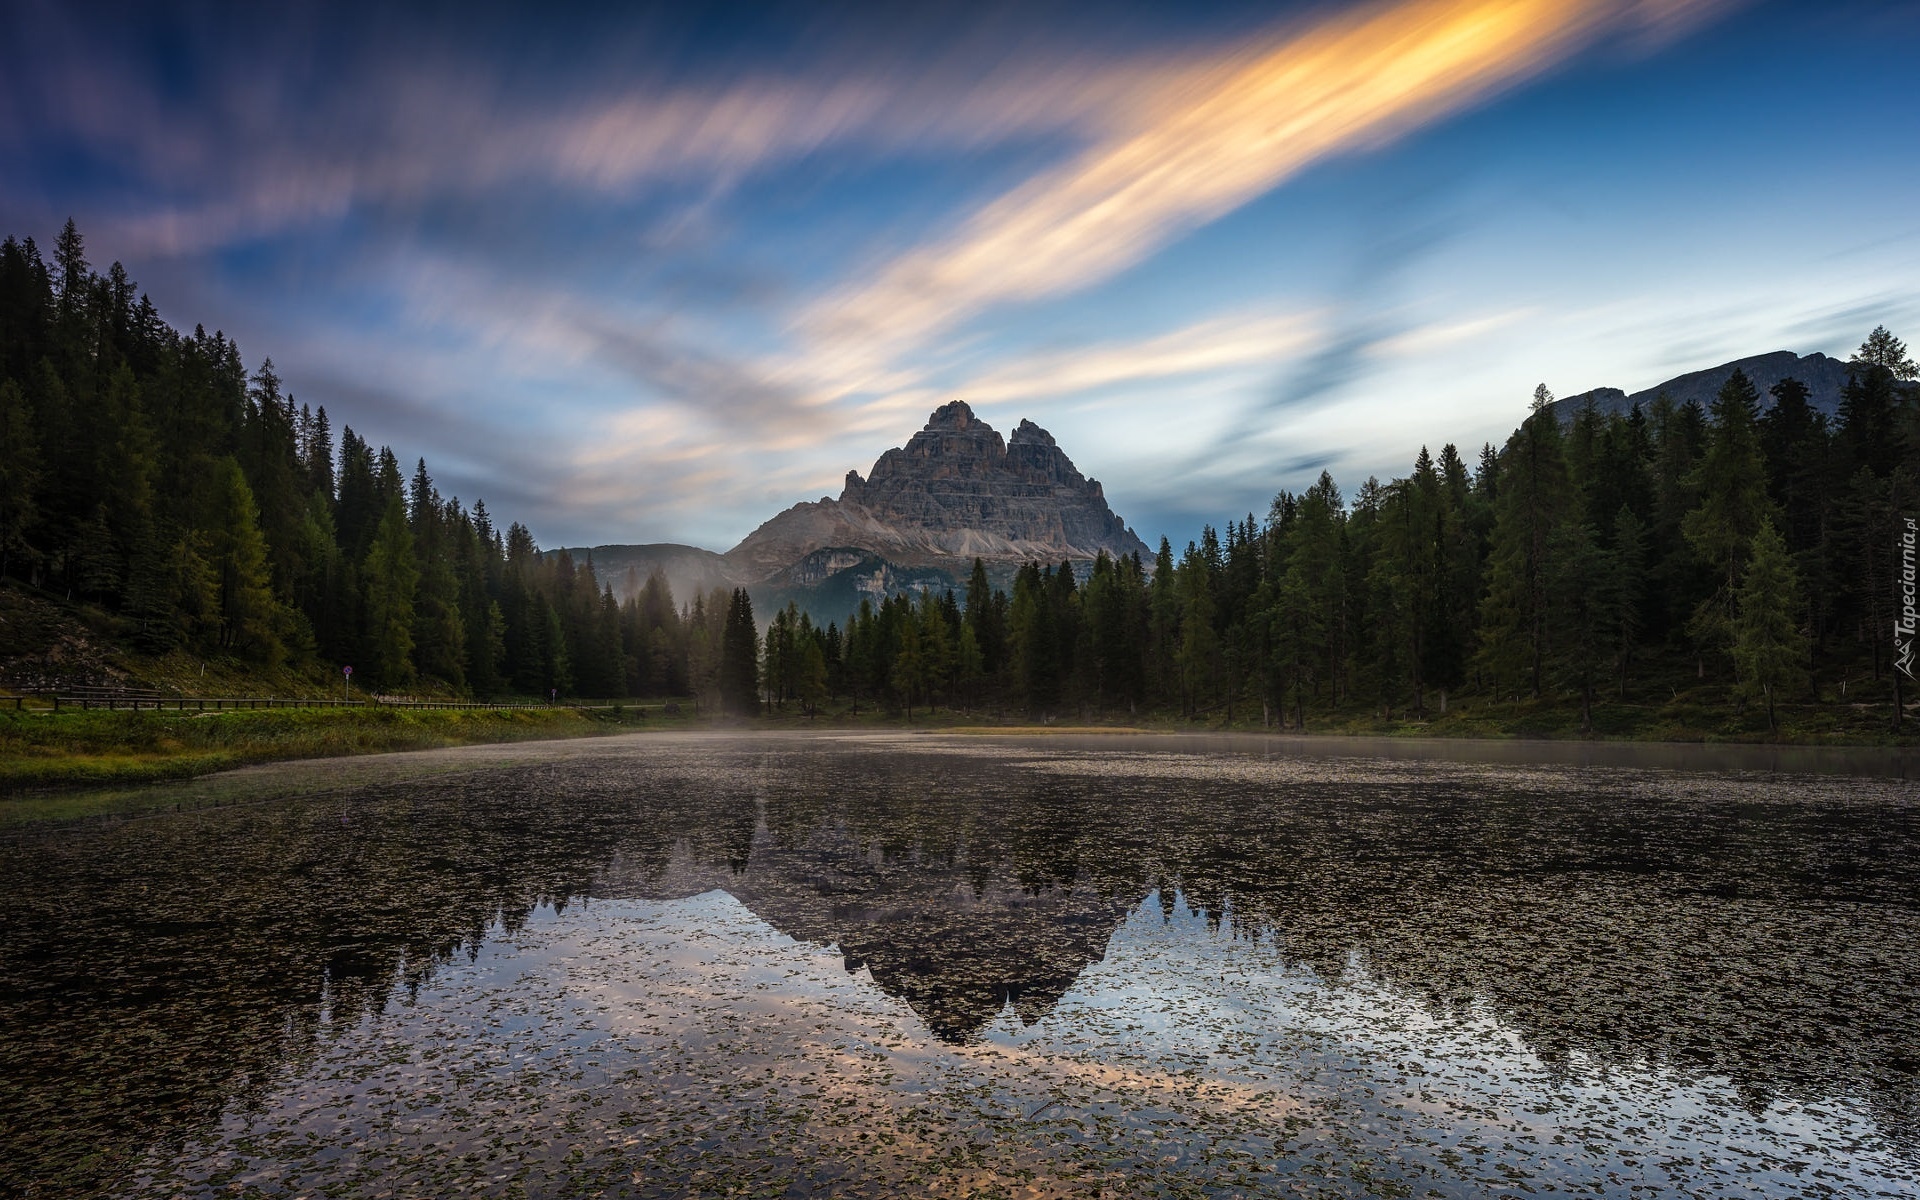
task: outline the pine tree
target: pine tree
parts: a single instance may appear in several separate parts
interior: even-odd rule
[[[1766,700],[1769,732],[1777,732],[1776,699],[1779,689],[1792,686],[1804,673],[1805,644],[1799,621],[1802,605],[1799,581],[1788,552],[1769,518],[1763,520],[1752,541],[1750,559],[1739,589],[1734,623],[1732,653],[1737,666],[1742,691],[1751,698]]]
[[[116,584],[129,573],[133,560],[147,550],[154,535],[154,478],[157,473],[156,450],[141,400],[141,390],[129,367],[122,365],[110,378],[105,399],[105,418],[113,432],[99,470],[102,494],[102,510],[114,560],[111,569]]]
[[[954,647],[958,610],[950,591],[941,599],[935,599],[930,590],[922,592],[915,622],[918,628],[923,659],[923,687],[927,706],[930,712],[936,709],[939,697],[947,691],[953,676],[955,651]]]
[[[1154,569],[1149,590],[1149,678],[1153,695],[1162,704],[1180,702],[1183,695],[1178,672],[1181,608],[1170,541],[1163,535],[1156,553]]]
[[[0,579],[4,579],[11,563],[33,550],[28,536],[37,516],[35,493],[41,474],[41,456],[31,407],[22,388],[12,378],[0,383]]]
[[[267,544],[259,529],[257,508],[239,463],[229,456],[217,465],[213,496],[214,503],[207,560],[217,600],[218,640],[221,646],[261,662],[278,663],[285,650],[279,637],[280,613],[272,593]]]
[[[912,721],[915,699],[930,690],[930,670],[923,623],[916,619],[909,604],[898,624],[897,647],[892,657],[891,680],[903,699],[907,720]]]
[[[1601,546],[1593,528],[1584,522],[1569,521],[1554,532],[1552,593],[1555,633],[1554,656],[1562,677],[1580,696],[1583,735],[1593,734],[1593,697],[1617,642],[1613,621],[1618,610],[1613,595],[1613,557]]]
[[[761,660],[761,677],[771,707],[784,708],[784,701],[793,693],[797,672],[797,651],[796,636],[799,613],[796,605],[790,603],[787,608],[776,611],[767,628]]]
[[[127,610],[136,622],[135,644],[146,653],[162,654],[193,642],[213,639],[219,627],[219,586],[206,554],[208,538],[188,532],[168,541],[156,540],[147,553],[135,560],[133,577],[129,582]]]
[[[1702,648],[1726,648],[1730,643],[1739,581],[1747,553],[1761,524],[1772,518],[1756,416],[1759,394],[1747,376],[1737,368],[1716,395],[1707,449],[1696,474],[1700,503],[1682,522],[1682,533],[1698,556],[1714,573],[1717,589],[1697,606],[1688,626],[1689,633]]]
[[[1058,622],[1049,610],[1051,572],[1044,574],[1037,564],[1028,561],[1016,574],[1009,614],[1009,638],[1015,699],[1028,711],[1047,712],[1054,708],[1060,697],[1061,662],[1056,643]]]
[[[757,709],[760,683],[758,669],[758,640],[750,597],[744,588],[736,588],[726,603],[718,666],[718,682],[721,701],[727,710],[737,715],[753,715]]]
[[[798,656],[795,673],[795,693],[802,706],[803,714],[810,719],[816,717],[819,707],[829,696],[827,662],[821,638],[809,636],[802,639],[798,646]]]
[[[1838,442],[1849,469],[1864,467],[1883,480],[1890,475],[1899,458],[1897,410],[1900,401],[1895,373],[1887,366],[1867,364],[1850,373],[1839,406]]]
[[[1487,591],[1482,601],[1479,662],[1500,686],[1524,680],[1536,698],[1542,694],[1549,651],[1554,534],[1565,519],[1573,500],[1558,423],[1550,412],[1538,409],[1511,437],[1501,455],[1494,524],[1488,556]]]
[[[86,259],[84,239],[73,219],[69,217],[56,241],[55,256],[60,303],[63,310],[77,311],[85,305],[92,270]]]
[[[254,374],[245,389],[240,458],[261,515],[261,529],[269,545],[276,596],[290,600],[296,579],[305,572],[297,554],[308,491],[297,442],[292,397],[284,394],[270,358]]]
[[[1215,626],[1216,615],[1213,574],[1207,551],[1190,542],[1177,572],[1181,638],[1178,655],[1178,664],[1184,716],[1192,720],[1216,700],[1222,664],[1220,639]]]
[[[1612,532],[1612,575],[1610,623],[1615,637],[1615,660],[1620,698],[1626,699],[1633,656],[1645,625],[1644,610],[1646,595],[1646,527],[1628,506],[1623,505],[1616,515]]]
[[[1693,401],[1678,407],[1662,394],[1652,406],[1650,424],[1655,444],[1650,469],[1653,496],[1648,539],[1649,591],[1657,600],[1648,610],[1651,641],[1669,642],[1682,630],[1700,598],[1713,590],[1713,576],[1687,542],[1682,531],[1687,516],[1698,504],[1698,464],[1705,445],[1707,428],[1704,414]]]
[[[1906,381],[1920,379],[1920,366],[1907,356],[1907,346],[1882,325],[1875,328],[1857,351],[1851,356],[1850,361],[1866,367],[1885,369],[1896,379]]]
[[[363,567],[366,587],[366,619],[367,655],[374,680],[387,688],[409,685],[416,675],[413,659],[416,590],[419,578],[412,534],[399,496],[391,498],[376,530]]]
[[[1278,590],[1272,619],[1274,644],[1287,665],[1284,672],[1295,713],[1295,726],[1304,730],[1307,698],[1324,694],[1327,704],[1338,704],[1339,631],[1345,608],[1345,575],[1341,568],[1340,525],[1343,503],[1331,475],[1323,472],[1318,482],[1301,496],[1294,507],[1295,515],[1284,536],[1285,571]]]

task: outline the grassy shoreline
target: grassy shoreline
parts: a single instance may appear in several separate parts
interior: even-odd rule
[[[0,798],[29,791],[181,780],[254,763],[440,748],[476,744],[600,735],[677,722],[652,710],[622,706],[599,709],[545,708],[511,709],[266,709],[199,713],[162,711],[0,712]]]
[[[1896,737],[1881,718],[1829,705],[1783,708],[1781,734],[1769,736],[1762,720],[1708,705],[1596,706],[1594,734],[1582,735],[1578,712],[1555,704],[1483,704],[1424,719],[1388,719],[1376,713],[1310,714],[1306,731],[1264,726],[1261,721],[1185,720],[1158,714],[1116,715],[1109,721],[1081,716],[1036,722],[1031,717],[948,710],[906,716],[872,709],[832,711],[812,720],[791,709],[746,721],[700,717],[688,703],[670,715],[657,703],[586,708],[464,709],[268,709],[200,713],[164,711],[0,712],[0,826],[147,807],[128,796],[102,805],[81,800],[81,791],[177,782],[256,764],[673,729],[844,730],[1014,736],[1044,734],[1263,734],[1341,738],[1435,739],[1467,742],[1658,743],[1848,748],[1909,747],[1920,744],[1920,724]]]

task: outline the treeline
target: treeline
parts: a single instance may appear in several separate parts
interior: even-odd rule
[[[1542,385],[1527,418],[1500,449],[1485,445],[1471,469],[1452,445],[1419,454],[1405,478],[1367,479],[1349,500],[1327,473],[1302,494],[1280,493],[1264,520],[1228,521],[1224,539],[1210,527],[1177,558],[1163,538],[1155,563],[1100,558],[1084,576],[1068,565],[1022,568],[1010,596],[989,590],[978,563],[963,603],[950,594],[864,604],[842,633],[783,613],[762,654],[771,701],[834,693],[890,706],[998,704],[1030,712],[1156,710],[1304,727],[1313,714],[1367,707],[1386,715],[1444,712],[1454,692],[1499,699],[1560,698],[1577,705],[1589,730],[1596,698],[1626,697],[1657,676],[1664,699],[1686,682],[1731,686],[1736,701],[1763,703],[1772,724],[1777,700],[1861,697],[1863,683],[1901,690],[1891,659],[1900,527],[1919,495],[1920,407],[1905,346],[1881,327],[1860,348],[1835,422],[1809,405],[1807,387],[1790,378],[1774,385],[1766,408],[1752,380],[1736,371],[1707,409],[1662,398],[1647,409],[1603,416],[1590,401],[1564,423]]]
[[[249,373],[230,339],[169,328],[118,266],[96,273],[70,221],[47,263],[31,240],[0,242],[0,575],[106,607],[141,652],[225,654],[261,664],[356,665],[355,679],[389,691],[433,686],[476,695],[691,696],[741,711],[836,701],[900,711],[951,705],[1033,713],[1152,711],[1303,726],[1317,714],[1362,709],[1417,715],[1446,710],[1450,696],[1567,698],[1587,714],[1602,695],[1633,698],[1655,678],[1732,686],[1743,700],[1847,698],[1890,677],[1899,520],[1916,509],[1920,408],[1905,345],[1880,328],[1861,346],[1836,420],[1815,411],[1797,381],[1781,381],[1766,407],[1750,379],[1736,373],[1707,409],[1663,400],[1618,416],[1588,406],[1561,421],[1541,387],[1529,416],[1500,449],[1485,445],[1471,467],[1451,445],[1419,455],[1404,478],[1365,481],[1349,499],[1327,474],[1301,494],[1280,493],[1266,515],[1207,530],[1178,556],[1164,539],[1155,558],[1023,567],[1005,592],[976,564],[965,592],[891,597],[822,628],[791,606],[759,627],[745,591],[675,599],[661,578],[624,580],[622,601],[588,562],[540,552],[527,528],[440,494],[422,459],[413,468],[286,394],[268,360]]]
[[[541,554],[525,526],[497,527],[483,501],[468,507],[439,493],[422,459],[407,473],[396,455],[342,428],[336,443],[327,411],[295,403],[267,360],[249,374],[233,341],[199,327],[186,336],[167,326],[117,262],[104,275],[90,269],[80,233],[69,221],[47,263],[31,239],[0,242],[0,575],[103,606],[121,618],[132,646],[145,653],[225,654],[260,665],[355,666],[355,681],[391,691],[435,685],[468,694],[685,695],[689,651],[711,623],[700,605],[682,614],[657,580],[619,604],[588,563]]]

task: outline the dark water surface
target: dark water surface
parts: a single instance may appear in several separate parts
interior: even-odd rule
[[[1920,812],[1910,779],[1737,768],[1900,769],[1897,760],[1478,762],[1265,742],[965,737],[658,735],[286,768],[191,786],[274,795],[270,801],[0,836],[0,1196],[894,1195],[1915,1196],[1920,1188]]]

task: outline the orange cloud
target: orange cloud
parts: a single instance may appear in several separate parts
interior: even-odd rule
[[[1141,260],[1168,240],[1242,205],[1313,162],[1339,152],[1379,144],[1547,68],[1609,28],[1631,21],[1671,22],[1675,13],[1695,10],[1694,0],[1410,0],[1339,16],[1250,54],[1236,55],[1194,73],[1184,87],[1166,89],[1136,128],[1100,142],[1075,160],[1031,180],[978,211],[951,236],[904,254],[873,279],[825,298],[802,316],[801,328],[845,348],[824,353],[850,368],[876,363],[995,304],[1061,294],[1103,279]]]

